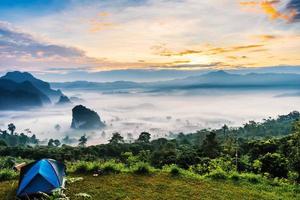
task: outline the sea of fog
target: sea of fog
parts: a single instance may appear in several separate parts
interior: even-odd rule
[[[181,132],[186,133],[194,132],[203,128],[220,128],[224,123],[234,127],[239,126],[251,120],[262,121],[262,119],[269,117],[275,117],[282,114],[286,114],[294,110],[300,110],[300,96],[284,95],[286,91],[249,91],[199,90],[192,90],[188,92],[156,93],[138,93],[116,94],[105,94],[98,92],[93,92],[79,91],[73,92],[63,91],[69,96],[75,96],[84,99],[83,105],[96,111],[107,125],[105,129],[92,131],[75,131],[70,129],[72,117],[72,109],[76,104],[64,106],[49,106],[37,109],[33,109],[26,111],[0,111],[0,129],[5,129],[8,123],[14,123],[17,128],[16,132],[23,132],[29,135],[35,134],[40,139],[45,141],[50,138],[54,138],[61,139],[67,135],[72,138],[77,138],[85,133],[89,137],[88,144],[93,144],[106,143],[111,136],[113,132],[119,132],[126,139],[136,138],[140,132],[147,131],[152,134],[152,138],[165,137],[172,133],[177,133]],[[60,125],[61,129],[55,129],[56,124]]]

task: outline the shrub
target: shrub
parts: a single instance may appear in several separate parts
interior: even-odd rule
[[[251,183],[256,184],[260,182],[262,182],[262,177],[258,175],[249,173],[245,173],[241,175],[242,177],[243,178]]]
[[[277,153],[268,153],[264,155],[260,160],[262,164],[261,167],[261,171],[270,173],[273,177],[282,177],[286,178],[288,173],[288,162],[287,158],[284,157],[284,155]]]
[[[288,178],[292,183],[296,183],[298,178],[299,178],[299,174],[296,172],[289,171],[288,174]]]
[[[0,157],[0,169],[9,169],[13,168],[16,163],[21,163],[25,162],[26,163],[30,163],[31,161],[31,160],[19,158],[17,157],[6,156],[4,157]]]
[[[180,168],[176,165],[171,165],[170,168],[170,173],[172,176],[176,176],[180,175]]]
[[[234,181],[239,181],[240,180],[240,176],[237,172],[233,172],[230,176],[230,179]]]
[[[120,173],[125,167],[124,168],[124,164],[120,163],[116,163],[116,162],[112,160],[112,161],[105,162],[102,166],[102,169],[103,173],[108,174],[113,173],[117,174],[115,173]]]
[[[89,165],[87,162],[79,162],[79,163],[74,165],[74,170],[72,170],[76,173],[86,173],[90,172]]]
[[[0,181],[3,181],[15,179],[17,178],[18,174],[12,170],[8,169],[3,169],[1,170],[0,171]]]
[[[228,177],[226,173],[225,171],[224,173],[224,171],[220,169],[217,169],[212,171],[207,175],[205,176],[216,180],[226,180]]]
[[[90,167],[90,171],[94,173],[99,171],[100,169],[101,171],[101,164],[103,163],[97,162],[93,162]]]
[[[217,170],[219,171],[220,170],[224,172],[229,172],[235,170],[235,165],[232,163],[234,163],[232,159],[233,158],[225,157],[219,157],[221,158],[217,158],[210,160],[208,168],[210,172]]]
[[[146,175],[151,173],[151,168],[149,164],[144,162],[139,162],[137,163],[133,166],[132,171],[137,174]]]
[[[121,172],[124,168],[124,164],[120,163],[117,163],[113,160],[105,162],[104,163],[99,161],[92,162],[82,161],[74,163],[71,164],[68,168],[68,172],[75,173],[83,174],[84,173],[94,173],[100,171],[101,171],[106,174],[113,173],[117,173]]]
[[[259,178],[255,176],[249,176],[248,179],[249,182],[257,184],[255,183],[259,183]]]
[[[204,175],[204,174],[208,174],[209,172],[209,162],[205,163],[203,163],[191,166],[190,169],[192,171],[197,174]]]

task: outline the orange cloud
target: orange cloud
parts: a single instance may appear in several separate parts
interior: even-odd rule
[[[221,47],[217,47],[200,50],[194,49],[196,50],[190,50],[192,49],[176,52],[172,51],[164,47],[158,48],[154,48],[159,52],[157,54],[161,56],[165,56],[169,57],[174,56],[182,56],[195,54],[210,55],[214,55],[227,53],[243,51],[250,50],[261,50],[261,47],[265,46],[262,44],[255,44],[253,45],[244,45],[227,47],[225,48]]]
[[[187,50],[179,52],[174,52],[167,50],[160,52],[160,55],[167,56],[181,56],[195,54],[199,54],[204,52],[200,50]]]
[[[285,20],[289,22],[293,21],[293,20],[297,14],[297,12],[295,9],[291,9],[285,12],[282,12],[277,9],[276,4],[280,2],[279,0],[265,0],[261,1],[252,1],[240,2],[240,5],[243,6],[256,6],[260,8],[269,18],[271,20],[281,19]]]
[[[108,12],[101,12],[97,14],[99,15],[97,16],[102,17],[106,17],[110,15]]]
[[[275,35],[271,35],[267,34],[265,35],[257,35],[253,37],[263,40],[271,40],[276,39],[279,37]]]
[[[93,19],[89,21],[90,27],[89,32],[94,33],[100,31],[105,30],[114,26],[116,25],[108,21],[107,17],[110,15],[110,14],[106,12],[100,12],[95,19]]]
[[[112,27],[114,26],[116,26],[112,23],[101,22],[93,20],[91,21],[90,22],[91,26],[89,31],[92,33],[93,33],[107,29]]]
[[[227,56],[228,59],[234,60],[245,59],[249,57],[246,56],[239,56],[241,57],[233,56]]]

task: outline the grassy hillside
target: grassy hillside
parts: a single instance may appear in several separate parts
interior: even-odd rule
[[[200,180],[191,178],[170,176],[170,174],[158,173],[150,175],[138,175],[127,173],[123,173],[119,174],[113,174],[94,177],[91,175],[83,175],[83,180],[69,184],[68,184],[66,194],[73,200],[85,199],[76,195],[80,193],[87,193],[94,199],[100,200],[121,199],[195,199],[269,199],[299,199],[300,197],[298,193],[287,193],[282,188],[270,187],[270,188],[257,184],[253,184],[229,181]],[[5,181],[0,183],[0,199],[7,200],[14,199],[14,195],[17,185],[17,181]]]

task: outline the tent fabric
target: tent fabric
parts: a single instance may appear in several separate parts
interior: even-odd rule
[[[17,196],[23,196],[35,194],[39,192],[50,193],[54,189],[58,188],[62,186],[65,173],[65,165],[57,161],[50,159],[43,159],[32,163],[22,168],[20,175],[19,186],[17,192]]]
[[[57,165],[57,161],[53,160],[49,160],[50,163],[53,168],[54,168],[55,172],[56,173],[60,184],[63,184],[63,180],[65,173],[65,165],[61,164],[62,163],[58,164]]]

